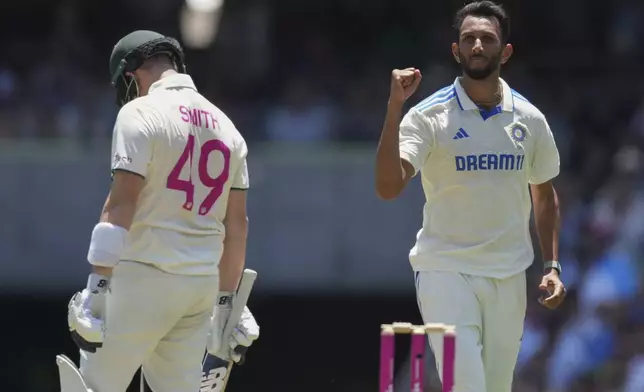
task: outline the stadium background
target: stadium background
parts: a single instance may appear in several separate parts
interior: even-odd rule
[[[109,185],[109,139],[116,112],[106,64],[114,42],[133,29],[152,29],[179,38],[187,47],[188,68],[201,91],[230,115],[249,143],[251,171],[249,265],[260,273],[250,304],[263,333],[251,351],[246,365],[234,371],[229,391],[376,391],[379,323],[400,320],[419,322],[407,254],[419,226],[423,197],[417,179],[397,202],[382,202],[375,197],[372,166],[393,67],[417,66],[425,77],[410,105],[450,82],[459,73],[450,56],[452,14],[462,1],[364,0],[229,0],[212,15],[187,14],[183,0],[23,0],[0,2],[0,296],[1,322],[0,391],[59,392],[54,356],[62,352],[78,357],[66,330],[66,306],[70,295],[84,285],[89,266],[84,260],[92,226],[97,218]],[[556,182],[562,205],[563,224],[561,257],[570,294],[564,307],[552,313],[537,305],[538,264],[531,269],[530,301],[515,391],[644,392],[644,304],[641,249],[644,227],[643,154],[644,118],[641,38],[644,34],[644,3],[634,0],[505,1],[512,18],[514,55],[502,76],[547,115],[561,151],[562,173]],[[400,342],[400,383],[405,384],[406,343]],[[205,13],[209,0],[192,4]],[[429,373],[430,390],[436,390],[435,374]]]

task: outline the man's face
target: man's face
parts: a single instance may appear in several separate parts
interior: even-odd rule
[[[471,16],[467,16],[462,24],[460,30],[459,42],[452,44],[452,50],[464,73],[471,78],[477,80],[485,79],[499,69],[500,65],[505,63],[511,55],[512,49],[511,45],[503,45],[501,41],[500,32],[500,27],[496,19]]]

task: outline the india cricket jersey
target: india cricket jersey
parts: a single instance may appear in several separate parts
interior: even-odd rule
[[[125,170],[142,176],[145,180],[122,259],[152,264],[167,272],[191,275],[216,275],[218,264],[222,253],[225,230],[224,221],[230,189],[246,189],[250,186],[246,161],[247,149],[245,141],[229,118],[198,92],[190,76],[182,73],[160,79],[150,87],[149,94],[131,101],[120,110],[115,124],[112,146],[112,170]]]
[[[529,232],[531,201],[528,184],[541,184],[557,176],[559,172],[559,153],[544,114],[502,80],[504,101],[490,112],[480,108],[468,97],[457,78],[454,83],[440,90],[411,109],[403,118],[400,128],[400,157],[412,164],[416,173],[420,170],[426,201],[423,210],[423,225],[417,236],[416,245],[410,250],[410,261],[415,271],[440,270],[496,278],[504,278],[525,270],[533,261],[534,253]]]

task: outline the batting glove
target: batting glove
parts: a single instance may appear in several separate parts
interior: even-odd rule
[[[96,352],[96,349],[101,347],[104,339],[104,324],[103,317],[105,305],[105,296],[109,287],[109,279],[96,273],[89,276],[87,287],[73,296],[68,305],[68,324],[72,339],[81,350],[92,353]]]
[[[239,363],[243,356],[243,350],[240,350],[241,347],[248,348],[259,336],[259,327],[248,307],[245,307],[240,318],[227,342],[223,342],[224,339],[223,334],[225,327],[229,320],[234,300],[234,294],[229,292],[223,292],[218,295],[217,304],[211,318],[211,328],[208,343],[208,352],[213,355],[225,360],[232,359],[235,363]]]

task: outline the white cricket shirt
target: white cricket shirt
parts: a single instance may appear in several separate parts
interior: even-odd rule
[[[112,147],[112,170],[126,170],[142,176],[145,180],[122,259],[151,264],[167,272],[188,275],[217,275],[225,231],[223,222],[231,188],[248,189],[249,181],[246,159],[247,147],[244,139],[227,116],[198,92],[190,76],[182,73],[160,79],[150,87],[149,94],[129,102],[119,112],[114,129]]]
[[[526,269],[535,258],[529,232],[529,222],[532,207],[528,184],[541,184],[557,176],[559,172],[559,154],[551,131],[543,114],[502,80],[503,100],[499,106],[488,112],[477,107],[465,92],[457,78],[453,84],[440,90],[411,109],[404,117],[400,126],[400,148],[401,158],[411,163],[416,172],[420,171],[426,200],[423,210],[423,225],[417,236],[416,245],[410,250],[410,261],[415,271],[440,270],[496,278],[509,277]]]

